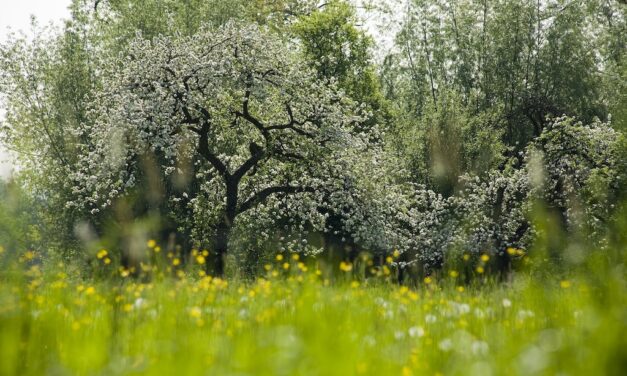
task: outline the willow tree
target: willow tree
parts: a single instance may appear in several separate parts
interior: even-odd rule
[[[141,172],[142,155],[157,154],[165,175],[185,174],[191,165],[201,189],[169,198],[202,211],[202,219],[212,231],[212,246],[216,254],[215,273],[223,275],[225,255],[229,247],[229,237],[236,222],[252,209],[277,196],[318,197],[323,187],[333,185],[328,179],[341,179],[337,162],[341,153],[363,141],[352,129],[363,120],[359,106],[350,100],[330,81],[321,80],[300,58],[296,46],[287,44],[276,36],[255,26],[243,27],[230,23],[216,31],[203,31],[188,37],[159,37],[150,41],[139,37],[133,41],[127,54],[108,62],[102,91],[97,94],[93,110],[94,125],[85,127],[84,135],[91,139],[91,146],[83,147],[81,168],[74,174],[76,200],[69,204],[84,206],[94,214],[110,206],[114,200],[132,190]]]

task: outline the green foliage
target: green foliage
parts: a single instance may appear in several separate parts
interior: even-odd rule
[[[375,67],[371,60],[371,52],[374,42],[367,34],[356,26],[358,21],[353,6],[346,1],[342,0],[334,0],[325,3],[323,7],[299,18],[298,22],[292,27],[293,32],[301,41],[304,52],[310,63],[317,71],[321,78],[337,80],[339,86],[346,91],[347,95],[365,106],[375,114],[371,124],[378,123],[385,125],[389,119],[389,110],[381,93]]]

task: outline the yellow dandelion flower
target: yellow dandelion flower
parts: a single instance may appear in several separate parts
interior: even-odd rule
[[[153,249],[155,253],[159,253],[161,251],[161,247],[159,246],[155,246],[157,247],[153,247],[155,248]]]
[[[284,262],[282,266],[285,270],[289,269],[290,265],[289,263],[285,262],[285,264]]]
[[[98,259],[102,259],[108,255],[108,252],[104,249],[100,249],[102,250],[98,251],[97,256]]]
[[[268,264],[266,264],[265,263],[264,268],[266,271],[270,271],[272,269],[272,265]]]
[[[351,283],[351,287],[354,288],[358,288],[360,285],[361,284],[357,281],[352,281]]]
[[[393,252],[393,256],[394,258],[398,258],[401,254],[398,250],[394,250]]]
[[[111,259],[109,257],[105,257],[103,261],[105,265],[109,265],[111,263]]]
[[[153,239],[151,239],[147,241],[147,246],[150,248],[155,248],[157,244],[155,240]]]
[[[455,278],[456,278],[460,275],[459,274],[456,270],[451,270],[449,273],[450,277]]]
[[[199,256],[196,256],[196,260],[198,264],[202,265],[205,264],[205,257],[201,255],[197,255]]]
[[[476,272],[480,274],[483,274],[485,270],[482,266],[478,266],[476,269]]]
[[[202,314],[202,310],[198,307],[192,307],[190,310],[190,316],[192,316],[194,318],[200,318]]]
[[[468,261],[470,259],[470,255],[466,253],[464,254],[463,255],[463,259],[464,261]]]
[[[458,293],[459,291],[460,293],[465,291],[465,288],[462,286],[458,286],[457,289]]]
[[[318,268],[315,272],[316,275],[318,276],[322,275],[322,271],[319,269]]]
[[[568,280],[564,280],[560,281],[560,287],[564,289],[570,288],[571,286],[571,282]]]
[[[340,261],[340,270],[345,272],[349,272],[351,271],[353,267],[351,263],[346,262],[342,261],[341,263]]]
[[[427,284],[431,284],[433,280],[430,276],[428,276],[424,278],[424,283]]]
[[[387,256],[386,259],[386,263],[391,264],[393,262],[393,258],[391,256]]]
[[[517,251],[515,248],[509,247],[506,250],[507,254],[511,256],[516,255]]]
[[[293,254],[292,257],[293,260],[298,261],[300,257],[298,254]]]
[[[85,289],[85,294],[88,295],[93,295],[95,292],[95,288],[92,286],[89,287]]]
[[[180,265],[181,261],[179,258],[174,258],[172,262],[173,267],[174,266],[176,266]]]
[[[490,258],[489,255],[484,253],[484,254],[481,255],[481,261],[485,262],[489,261]]]
[[[383,274],[386,275],[386,276],[391,274],[391,270],[386,266],[388,265],[383,265]]]
[[[275,258],[277,262],[278,261],[282,261],[284,258],[285,257],[281,254],[277,254]]]

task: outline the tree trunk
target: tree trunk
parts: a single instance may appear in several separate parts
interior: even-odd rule
[[[238,181],[229,177],[226,181],[226,206],[222,221],[218,225],[216,229],[216,234],[214,248],[216,253],[216,257],[214,263],[214,275],[218,277],[223,277],[225,270],[225,259],[228,249],[229,238],[237,212],[238,192]]]
[[[214,248],[215,252],[214,268],[213,272],[215,277],[223,277],[225,270],[225,259],[228,248],[229,237],[231,230],[231,225],[225,222],[219,224],[216,230],[216,235]]]

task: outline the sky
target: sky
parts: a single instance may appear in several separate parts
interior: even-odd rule
[[[35,16],[40,24],[45,24],[49,22],[53,22],[59,24],[62,19],[69,16],[68,7],[72,0],[0,0],[0,44],[5,42],[10,31],[25,30],[27,33],[30,29],[30,21],[31,15]],[[9,161],[10,157],[6,149],[0,144],[0,178],[8,178],[13,167]],[[0,120],[4,117],[1,106],[0,107]]]

